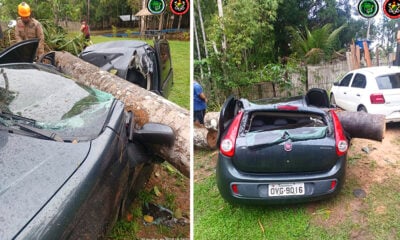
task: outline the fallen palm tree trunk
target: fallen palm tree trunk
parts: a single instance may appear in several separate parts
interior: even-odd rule
[[[338,111],[337,115],[341,123],[344,130],[353,138],[361,138],[374,140],[379,141],[383,141],[384,135],[386,128],[386,123],[384,115],[376,114],[370,114],[363,112],[358,112]]]
[[[119,77],[105,71],[100,70],[98,67],[86,62],[67,52],[55,52],[55,65],[59,70],[67,75],[72,76],[77,82],[112,94],[118,99],[124,102],[126,110],[134,113],[137,123],[141,126],[149,122],[161,123],[170,126],[174,131],[176,136],[175,143],[172,147],[155,147],[154,153],[160,156],[170,163],[183,174],[188,177],[190,176],[190,119],[189,111],[171,102],[164,98],[137,86]]]
[[[361,138],[379,141],[383,140],[386,127],[385,116],[378,114],[370,114],[363,112],[336,111],[336,112],[344,130],[348,133],[351,138]],[[198,138],[194,141],[194,145],[199,148],[206,148],[213,149],[217,146],[211,145],[206,145],[208,139],[200,139],[201,136],[206,136],[210,133],[215,133],[219,127],[217,123],[219,122],[219,112],[208,112],[205,116],[205,126],[203,130],[198,130],[202,128],[194,128],[194,135]],[[204,130],[207,129],[207,132]]]

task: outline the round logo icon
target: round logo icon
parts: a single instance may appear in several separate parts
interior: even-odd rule
[[[396,19],[400,18],[400,0],[386,0],[383,5],[383,9],[386,16],[392,19]]]
[[[377,15],[379,8],[379,6],[376,0],[361,0],[358,5],[358,11],[360,14],[362,16],[366,18],[371,18]]]
[[[162,13],[165,9],[165,5],[166,5],[164,0],[149,0],[147,6],[148,10],[153,14],[158,14]]]
[[[173,14],[178,15],[182,15],[186,13],[189,9],[189,1],[187,0],[171,0],[170,4],[170,8]]]

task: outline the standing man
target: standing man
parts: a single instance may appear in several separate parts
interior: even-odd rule
[[[204,117],[206,112],[207,104],[207,99],[203,91],[203,89],[201,85],[196,81],[194,81],[193,104],[194,102],[194,122],[199,124],[204,125]]]
[[[18,13],[19,17],[17,20],[17,24],[15,30],[16,43],[21,41],[35,38],[39,39],[39,44],[36,57],[38,57],[44,53],[44,36],[42,26],[39,21],[31,17],[31,11],[30,7],[27,3],[23,2],[18,5]]]
[[[82,20],[81,22],[81,26],[80,30],[82,33],[84,37],[87,41],[90,41],[90,31],[89,26],[85,20]]]

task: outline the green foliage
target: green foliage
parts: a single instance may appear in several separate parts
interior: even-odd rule
[[[64,29],[59,26],[55,24],[51,21],[43,20],[41,23],[43,27],[43,31],[45,36],[45,40],[48,48],[48,50],[67,51],[77,56],[82,50],[85,44],[85,40],[81,34],[74,36],[76,37],[70,38],[68,36]]]
[[[280,1],[276,0],[270,1],[261,1],[253,0],[249,1],[231,0],[225,2],[224,8],[224,18],[219,18],[216,14],[211,18],[207,30],[207,35],[210,41],[215,47],[209,45],[209,58],[207,60],[213,68],[212,73],[210,87],[210,91],[216,96],[223,96],[235,89],[260,81],[260,75],[258,71],[267,62],[273,61],[274,43],[273,27],[272,23],[276,18],[276,10]],[[212,99],[217,106],[224,99]],[[226,40],[226,49],[221,43]],[[255,4],[259,7],[254,8]]]
[[[339,49],[335,49],[335,45],[338,38],[339,33],[347,26],[343,25],[336,29],[332,29],[332,24],[327,24],[322,27],[315,29],[311,31],[306,27],[304,33],[299,29],[288,26],[287,29],[292,34],[293,40],[292,45],[296,52],[300,58],[305,58],[307,63],[312,64],[317,64],[324,60],[326,61],[332,59],[334,51]]]
[[[131,35],[133,31],[131,29],[127,29],[126,31],[125,29],[125,33],[126,33],[128,37],[131,37]]]
[[[114,37],[117,37],[117,27],[113,25],[112,26],[112,33]]]
[[[145,203],[149,203],[153,201],[154,195],[154,194],[150,192],[152,191],[148,191],[142,190],[141,192],[140,190],[138,197],[141,202]]]

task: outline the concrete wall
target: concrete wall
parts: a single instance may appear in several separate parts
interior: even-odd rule
[[[339,80],[350,70],[347,61],[337,61],[332,63],[319,65],[308,65],[307,67],[308,73],[307,71],[308,80],[307,78],[308,89],[315,88],[322,88],[329,91],[333,83]],[[238,96],[252,100],[257,99],[270,98],[274,97],[273,85],[269,82],[262,82],[246,87],[242,87],[234,90],[233,93]],[[289,78],[291,81],[291,87],[286,89],[280,89],[277,85],[275,88],[276,97],[285,97],[301,95],[307,91],[307,86],[305,82],[301,82],[299,74],[292,74]],[[379,65],[389,65],[393,60],[393,54],[389,54],[389,56],[379,59]],[[372,59],[373,66],[377,66],[377,59]],[[366,64],[362,62],[362,67]]]

